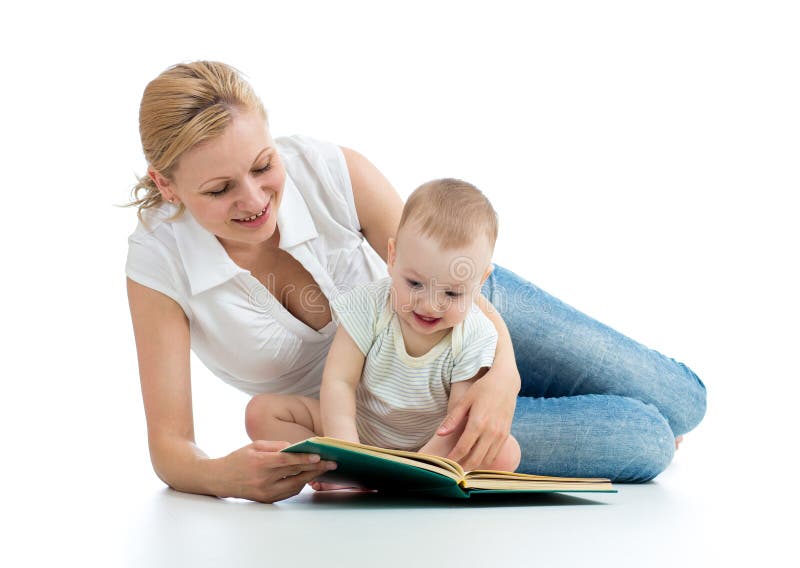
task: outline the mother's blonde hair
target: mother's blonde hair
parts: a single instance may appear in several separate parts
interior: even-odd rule
[[[235,111],[249,111],[258,110],[266,121],[266,112],[261,101],[239,71],[224,63],[208,61],[197,61],[169,67],[148,84],[143,94],[140,106],[139,121],[140,135],[144,154],[149,167],[170,179],[183,153],[201,142],[220,136],[231,121]],[[141,220],[143,210],[160,205],[164,201],[160,192],[149,174],[140,178],[132,190],[132,200],[128,205],[138,207],[138,215]],[[176,217],[184,210],[182,203]]]

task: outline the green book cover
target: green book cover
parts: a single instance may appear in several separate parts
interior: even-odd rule
[[[543,493],[566,492],[616,492],[607,479],[579,478],[562,478],[502,472],[481,471],[465,473],[458,464],[445,458],[410,452],[391,450],[328,438],[315,436],[281,450],[285,452],[318,454],[323,459],[337,462],[337,469],[321,475],[317,480],[331,483],[352,484],[386,493],[405,493],[413,495],[465,499],[476,493]]]

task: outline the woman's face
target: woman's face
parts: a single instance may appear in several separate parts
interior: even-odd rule
[[[276,227],[277,213],[283,193],[285,171],[264,119],[257,111],[234,114],[233,120],[221,136],[201,143],[187,151],[180,159],[171,181],[161,178],[158,184],[165,198],[176,203],[181,202],[202,227],[217,236],[223,245],[249,245],[262,243],[273,235]]]

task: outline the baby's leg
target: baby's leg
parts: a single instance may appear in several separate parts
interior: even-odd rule
[[[521,458],[521,450],[518,442],[513,436],[509,435],[495,459],[491,464],[483,464],[477,469],[487,469],[499,471],[507,471],[512,472],[516,470],[519,465]]]
[[[264,394],[253,397],[247,406],[245,419],[247,432],[252,440],[271,440],[286,441],[293,443],[318,435],[322,435],[322,426],[319,401],[311,398],[286,395]]]
[[[264,394],[255,396],[248,404],[246,411],[246,429],[251,439],[287,441],[293,443],[301,441],[310,437],[323,435],[319,400],[304,397],[285,395]],[[308,484],[316,491],[327,490],[348,489],[353,486],[328,483],[317,481],[312,481]]]
[[[489,463],[481,463],[475,469],[489,469],[499,471],[515,471],[520,462],[521,456],[520,446],[514,437],[509,435],[498,454],[493,462]],[[452,433],[446,436],[435,436],[424,446],[418,450],[419,452],[444,457],[452,451],[459,439],[464,428],[460,430]]]

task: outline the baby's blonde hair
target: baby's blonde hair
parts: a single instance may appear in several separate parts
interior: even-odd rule
[[[498,217],[492,205],[483,193],[470,183],[458,179],[446,178],[431,181],[422,185],[413,192],[406,201],[397,232],[409,223],[421,234],[435,239],[445,250],[463,247],[473,243],[477,235],[484,234],[493,250],[498,234]]]
[[[226,64],[212,61],[196,61],[169,67],[147,85],[142,97],[139,116],[140,134],[144,154],[149,166],[168,179],[172,176],[180,158],[186,151],[204,141],[220,136],[232,120],[234,113],[257,110],[266,120],[267,116],[262,103],[249,84],[236,69]],[[143,210],[162,204],[162,196],[153,180],[145,174],[132,189],[132,200],[128,205],[138,207],[138,215],[141,220]],[[178,215],[184,210],[181,204]]]

